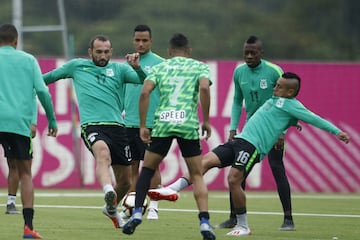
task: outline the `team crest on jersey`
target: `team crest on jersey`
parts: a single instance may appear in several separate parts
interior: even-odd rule
[[[144,67],[144,69],[148,74],[151,73],[151,66],[148,65]]]
[[[106,70],[106,76],[111,77],[115,76],[114,75],[114,73],[113,69],[109,68],[107,69]]]
[[[279,98],[276,103],[276,105],[278,108],[282,108],[284,104],[285,100],[284,98]]]
[[[265,79],[261,79],[260,82],[260,88],[263,89],[267,89],[268,87],[267,80]]]

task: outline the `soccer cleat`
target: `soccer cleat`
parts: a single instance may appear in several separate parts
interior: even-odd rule
[[[104,206],[102,211],[104,215],[106,215],[113,223],[115,228],[122,228],[125,224],[126,223],[119,213],[116,210],[114,214],[110,214],[107,210],[106,206]]]
[[[293,220],[288,219],[284,219],[284,221],[282,225],[280,226],[279,231],[295,231],[295,226]]]
[[[18,211],[14,203],[11,203],[6,205],[6,209],[5,213],[8,214],[20,214],[20,211]]]
[[[106,205],[106,209],[108,213],[112,215],[113,214],[116,212],[117,208],[117,196],[115,191],[110,191],[106,193],[104,198]]]
[[[157,220],[159,219],[158,214],[158,210],[154,208],[150,208],[148,209],[147,218],[149,220]]]
[[[230,217],[230,218],[219,224],[214,227],[216,228],[233,228],[235,227],[237,222],[236,218]]]
[[[238,237],[251,235],[252,234],[249,228],[244,226],[236,226],[233,228],[234,229],[225,235],[230,236],[238,236]]]
[[[165,188],[152,189],[148,190],[148,195],[152,201],[153,200],[157,201],[161,200],[176,201],[178,198],[179,197],[177,192],[169,188]]]
[[[138,218],[134,218],[133,215],[123,227],[122,233],[130,235],[133,234],[136,228],[140,223],[141,225],[142,219]]]
[[[23,238],[30,239],[42,239],[42,235],[41,237],[34,229],[32,230],[26,225],[25,224]]]
[[[125,219],[129,219],[129,216],[125,214],[125,212],[124,211],[120,211],[119,214],[122,219],[125,220]]]
[[[216,237],[213,231],[212,230],[212,229],[208,222],[202,222],[200,225],[200,232],[203,237],[203,240],[215,240],[216,238]]]

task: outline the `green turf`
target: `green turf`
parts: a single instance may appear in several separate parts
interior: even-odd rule
[[[100,212],[103,201],[100,190],[96,191],[82,190],[36,190],[34,227],[46,240],[109,240],[130,239],[137,240],[202,239],[199,233],[199,225],[195,203],[191,192],[182,192],[180,198],[176,203],[162,201],[159,205],[159,215],[160,219],[156,221],[144,220],[133,235],[125,235],[119,230],[114,229],[112,223]],[[359,239],[360,233],[360,194],[317,194],[313,193],[307,194],[293,193],[293,207],[296,232],[281,232],[277,230],[282,221],[281,206],[276,193],[271,192],[267,193],[249,192],[247,201],[248,205],[248,221],[253,235],[243,239],[262,240],[308,240]],[[228,192],[210,192],[209,206],[212,224],[216,225],[228,217]],[[22,215],[5,215],[3,212],[0,216],[0,239],[21,239],[23,223]],[[70,196],[43,196],[44,193],[87,193],[91,196],[74,197]],[[214,229],[218,239],[230,239],[235,237],[225,236],[229,229]],[[0,206],[5,208],[6,198],[6,190],[1,188]],[[17,205],[21,207],[20,200],[18,196]]]

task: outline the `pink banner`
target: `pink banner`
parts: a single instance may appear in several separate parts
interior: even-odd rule
[[[292,129],[287,133],[287,144],[285,164],[291,185],[293,191],[314,192],[360,192],[360,156],[359,152],[360,138],[360,126],[357,111],[360,101],[355,91],[360,88],[360,82],[357,78],[360,74],[360,64],[349,63],[276,62],[286,71],[292,71],[298,73],[302,78],[302,84],[300,93],[298,97],[309,109],[332,122],[351,135],[352,142],[346,146],[334,136],[303,123],[303,132],[297,132]],[[39,108],[37,136],[34,140],[34,148],[33,173],[35,186],[39,188],[93,188],[99,186],[95,176],[95,164],[94,159],[81,141],[79,131],[76,99],[72,97],[70,80],[61,80],[49,86],[52,95],[58,122],[59,134],[57,138],[46,137],[47,123],[43,109]],[[210,65],[213,83],[212,90],[211,122],[213,129],[213,135],[207,142],[203,141],[203,154],[227,140],[233,92],[232,75],[235,66],[240,62],[232,61],[206,61]],[[186,167],[176,144],[174,143],[168,155],[161,166],[163,184],[165,185],[174,181],[186,171]],[[266,158],[262,163],[256,166],[250,175],[247,182],[249,190],[275,190],[276,187]],[[205,175],[210,190],[222,190],[227,189],[227,169],[213,169]],[[43,73],[63,64],[60,59],[39,59]],[[6,187],[7,166],[0,147],[0,187]],[[245,116],[242,117],[239,130],[243,124]]]

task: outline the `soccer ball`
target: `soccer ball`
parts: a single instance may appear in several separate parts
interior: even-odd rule
[[[128,217],[132,217],[131,216],[133,213],[135,206],[135,192],[131,192],[127,194],[126,194],[122,200],[121,204],[123,213]],[[144,214],[148,206],[148,201],[146,197],[143,204],[143,209],[142,214]]]

